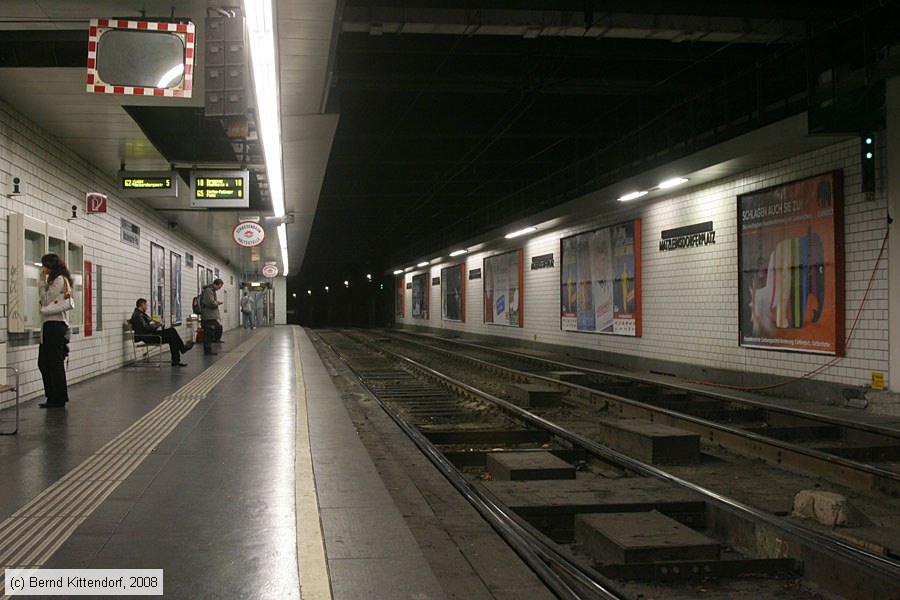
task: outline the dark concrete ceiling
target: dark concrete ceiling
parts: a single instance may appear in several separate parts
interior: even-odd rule
[[[880,63],[898,41],[897,2],[599,2],[455,2],[347,0],[343,7],[330,100],[340,117],[301,274],[304,286],[385,271],[602,187],[627,176],[810,108],[824,94],[842,99],[847,111],[816,113],[820,131],[877,126],[880,110],[877,88]]]
[[[287,238],[298,254],[291,267],[305,288],[383,273],[633,176],[788,117],[809,112],[811,133],[852,132],[881,125],[884,78],[898,73],[900,58],[899,0],[755,0],[751,2],[550,0],[344,0],[333,23],[334,6],[284,0],[278,2],[282,118],[288,207],[311,233],[298,229]],[[122,104],[165,163],[248,163],[254,173],[253,210],[265,213],[269,208],[257,136],[229,137],[225,121],[205,116],[200,102],[164,107],[141,102]],[[0,36],[0,71],[11,86],[20,72],[57,71],[60,83],[71,83],[70,102],[81,102],[86,42],[84,19],[64,27],[69,3],[41,1],[50,21],[7,18]],[[228,253],[230,225],[200,220],[196,236]],[[103,120],[108,109],[96,97],[78,115]],[[22,111],[52,100],[20,94],[15,100]],[[3,7],[30,16],[36,3],[18,0]],[[92,12],[108,14],[123,3],[93,2]],[[340,114],[326,169],[322,166],[329,144],[335,114]],[[213,1],[199,2],[194,20],[202,21]],[[247,257],[249,272],[268,257]],[[63,117],[49,110],[48,128]],[[315,196],[323,168],[325,173],[317,204]],[[85,135],[73,124],[71,136]]]

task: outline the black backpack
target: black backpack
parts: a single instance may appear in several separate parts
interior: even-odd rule
[[[192,303],[192,312],[195,314],[201,314],[201,296],[199,295],[193,298]]]

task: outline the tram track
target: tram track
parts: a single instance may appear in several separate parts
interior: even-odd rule
[[[463,382],[447,378],[436,369],[386,348],[387,340],[352,340],[343,335],[323,334],[375,397],[380,395],[386,410],[423,440],[424,451],[441,467],[454,472],[464,490],[478,490],[496,507],[484,509],[488,514],[497,510],[527,522],[543,546],[556,542],[562,546],[561,555],[571,557],[572,563],[563,568],[541,555],[541,564],[553,564],[552,571],[587,574],[605,573],[610,578],[676,582],[692,578],[739,579],[749,572],[769,572],[776,582],[795,566],[803,567],[807,578],[818,585],[853,598],[894,598],[900,569],[894,561],[807,530],[714,493],[610,449],[507,401]],[[713,535],[729,555],[718,559],[664,560],[647,563],[593,565],[598,559],[585,556],[591,543],[572,539],[576,527],[586,528],[575,507],[565,514],[542,515],[536,507],[508,506],[523,489],[568,490],[573,494],[609,494],[616,484],[645,499],[640,503],[632,502],[623,512],[644,514],[656,506],[661,517],[666,514]],[[486,457],[533,459],[549,449],[564,460],[590,466],[571,481],[525,482],[480,481],[471,467]],[[634,584],[631,590],[598,592],[613,595],[600,597],[634,597]],[[701,497],[702,510],[691,504],[685,495]],[[576,591],[570,596],[555,590],[560,597],[587,597]],[[358,354],[358,343],[366,343],[362,360]],[[733,590],[718,597],[737,598]],[[605,512],[595,507],[584,512]],[[586,585],[580,580],[574,588]]]
[[[865,423],[853,422],[739,397],[722,392],[700,391],[693,387],[564,362],[513,351],[428,336],[416,336],[405,341],[454,361],[463,361],[482,370],[513,380],[547,384],[565,391],[564,399],[601,405],[611,413],[623,418],[636,418],[664,424],[698,434],[704,442],[719,445],[747,456],[845,485],[875,490],[900,498],[900,440],[896,432]],[[554,378],[547,373],[564,373]]]

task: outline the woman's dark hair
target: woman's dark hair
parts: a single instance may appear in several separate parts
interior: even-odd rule
[[[75,283],[64,261],[57,255],[53,253],[44,255],[41,259],[41,265],[49,270],[47,281],[49,285],[51,283],[59,276],[64,276],[68,281],[71,286]]]

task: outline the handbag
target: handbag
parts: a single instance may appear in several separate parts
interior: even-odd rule
[[[65,298],[65,293],[69,292],[68,280],[63,275],[64,287],[65,292],[49,304],[40,308],[40,311],[43,316],[50,316],[69,311],[75,308],[74,297]]]

